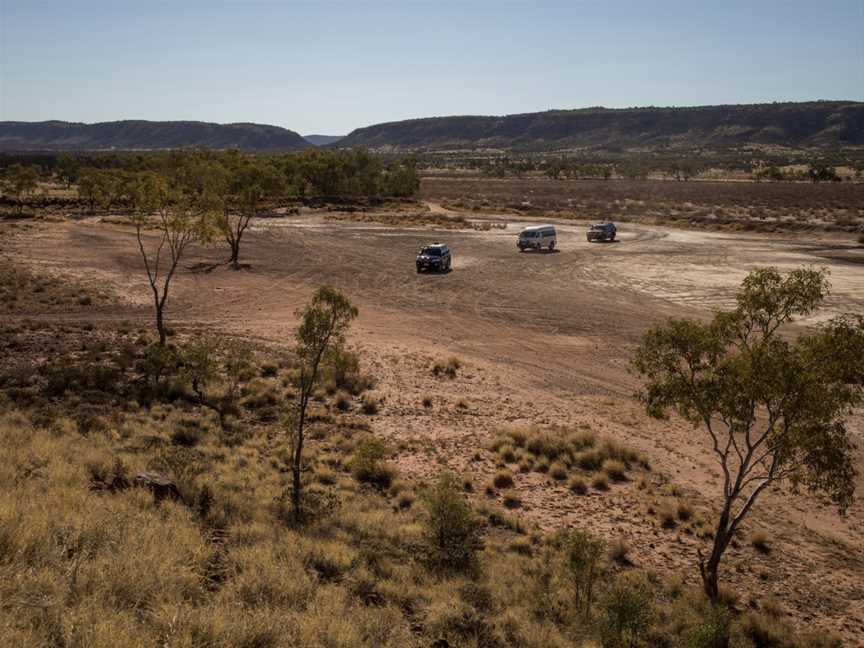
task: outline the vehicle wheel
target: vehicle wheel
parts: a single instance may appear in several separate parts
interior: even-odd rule
[[[551,242],[548,247],[549,252],[551,252],[553,251],[555,247],[555,243],[553,242]]]
[[[420,274],[421,272],[421,268],[418,266],[416,269],[417,273]]]
[[[614,242],[615,240],[615,234],[613,233],[610,237],[610,242]]]

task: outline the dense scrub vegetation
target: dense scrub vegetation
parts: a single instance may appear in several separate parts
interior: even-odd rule
[[[362,149],[338,150],[310,149],[299,153],[271,154],[248,154],[235,150],[219,151],[200,148],[196,149],[141,153],[30,155],[3,155],[0,160],[3,178],[16,178],[24,171],[45,181],[53,179],[78,188],[79,196],[93,208],[128,204],[131,184],[136,174],[149,171],[167,174],[189,160],[208,165],[208,170],[224,182],[242,183],[250,168],[262,170],[271,178],[267,197],[319,196],[334,197],[411,197],[419,187],[414,158],[385,158]],[[4,192],[16,196],[9,184]],[[28,184],[28,189],[36,189]]]

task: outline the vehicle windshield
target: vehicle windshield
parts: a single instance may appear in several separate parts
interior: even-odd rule
[[[595,224],[597,225],[592,225],[591,229],[594,230],[605,230],[608,226],[609,225],[601,224]]]
[[[440,248],[424,248],[421,253],[428,256],[441,256],[442,252]]]
[[[520,237],[525,238],[532,238],[537,236],[539,234],[535,231],[529,231],[525,232],[521,232]]]

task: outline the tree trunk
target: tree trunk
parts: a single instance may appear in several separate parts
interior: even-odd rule
[[[707,561],[701,560],[699,565],[705,593],[709,600],[716,603],[719,597],[719,565],[731,538],[728,525],[729,517],[728,503],[721,514],[715,534],[711,554]]]
[[[167,335],[163,319],[163,305],[157,301],[156,306],[156,322],[157,330],[159,334],[159,344],[163,347],[166,343],[167,339]]]
[[[293,510],[295,519],[299,519],[301,507],[301,468],[306,406],[308,402],[306,395],[301,395],[300,411],[298,417],[297,437],[292,460],[292,476],[293,480],[292,499]]]
[[[235,269],[239,268],[239,261],[240,243],[239,238],[231,242],[231,256],[229,262]]]

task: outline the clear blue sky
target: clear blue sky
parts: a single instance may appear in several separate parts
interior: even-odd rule
[[[89,122],[122,119],[191,119],[222,122],[249,121],[281,125],[303,133],[343,134],[356,127],[404,118],[460,114],[499,114],[591,106],[689,105],[823,99],[864,99],[864,0],[765,0],[553,2],[421,2],[200,0],[0,0],[0,121],[58,119]]]

